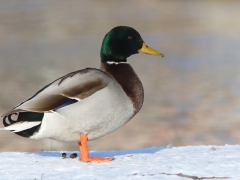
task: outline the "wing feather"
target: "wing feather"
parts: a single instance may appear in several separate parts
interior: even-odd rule
[[[15,112],[27,111],[38,112],[50,112],[55,109],[64,105],[68,105],[70,103],[66,103],[71,99],[80,100],[84,99],[88,97],[107,86],[110,78],[107,74],[97,69],[89,68],[84,69],[70,73],[58,79],[46,86],[29,99],[21,103],[12,110],[4,114],[3,116],[6,116]]]

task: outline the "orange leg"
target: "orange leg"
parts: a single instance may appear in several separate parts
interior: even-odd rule
[[[79,147],[81,154],[81,156],[79,158],[80,161],[87,162],[106,162],[111,161],[115,158],[110,157],[106,158],[98,157],[92,157],[94,158],[89,157],[89,153],[87,143],[87,136],[83,134],[80,134],[80,142],[78,142]]]

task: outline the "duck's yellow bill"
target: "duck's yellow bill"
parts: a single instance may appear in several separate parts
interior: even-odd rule
[[[144,54],[148,54],[153,55],[160,56],[164,57],[165,56],[161,53],[153,49],[147,45],[145,44],[147,43],[143,43],[143,44],[142,48],[138,50],[138,52]]]

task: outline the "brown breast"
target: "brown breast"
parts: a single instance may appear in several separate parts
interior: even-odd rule
[[[101,70],[105,72],[115,79],[122,87],[125,92],[130,98],[133,103],[135,111],[134,112],[133,117],[141,108],[143,103],[144,97],[144,92],[142,84],[139,78],[133,69],[130,64],[126,63],[121,63],[117,64],[113,63],[113,64],[102,63],[101,66]]]

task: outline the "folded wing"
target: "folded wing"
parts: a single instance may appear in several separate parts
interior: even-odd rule
[[[70,73],[56,80],[43,88],[39,91],[33,96],[27,100],[21,103],[13,109],[2,116],[6,116],[18,112],[30,111],[33,112],[50,112],[57,109],[68,105],[86,98],[90,96],[96,92],[106,87],[108,84],[110,77],[103,72],[97,69],[89,68],[84,69]]]

